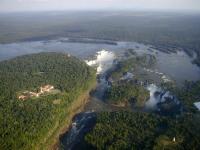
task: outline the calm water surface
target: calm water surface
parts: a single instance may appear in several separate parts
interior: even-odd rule
[[[112,44],[100,43],[94,43],[73,42],[67,41],[66,38],[61,39],[42,41],[29,41],[16,43],[4,44],[0,44],[0,61],[12,58],[21,55],[42,52],[66,52],[71,54],[82,59],[87,59],[95,54],[102,49],[105,49],[112,52],[117,53],[123,52],[125,50],[131,48],[135,49],[136,52],[140,54],[146,53],[155,55],[157,59],[158,63],[157,62],[156,68],[161,72],[169,76],[173,80],[174,80],[178,83],[182,83],[186,80],[191,80],[193,81],[200,80],[200,68],[190,62],[193,60],[183,52],[173,53],[169,54],[158,51],[155,49],[151,49],[150,46],[134,42],[116,42],[116,45]]]

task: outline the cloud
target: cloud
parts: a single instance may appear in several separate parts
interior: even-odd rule
[[[18,0],[16,1],[23,2],[28,2],[26,1],[31,2],[49,2],[49,0]]]
[[[3,11],[9,11],[14,10],[18,11],[22,10],[60,10],[81,9],[102,9],[106,8],[113,9],[132,9],[130,8],[139,9],[171,9],[186,10],[184,9],[199,10],[200,12],[200,0],[0,0],[0,10]]]

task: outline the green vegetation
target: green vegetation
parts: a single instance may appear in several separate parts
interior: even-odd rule
[[[145,102],[148,100],[149,96],[149,92],[143,87],[138,85],[134,85],[133,83],[128,82],[124,82],[119,84],[114,84],[112,87],[108,88],[107,92],[105,93],[105,97],[108,103],[109,103],[121,106],[126,106],[130,104],[136,104],[134,105],[140,107],[144,106]]]
[[[197,110],[198,109],[194,106],[194,102],[199,102],[200,100],[200,81],[196,81],[198,82],[186,82],[184,88],[176,90],[175,93],[180,100],[183,104],[183,105],[186,110],[187,111],[192,112],[196,112]]]
[[[131,104],[135,104],[135,106],[142,107],[148,99],[149,97],[149,93],[144,87],[137,83],[138,82],[135,76],[134,75],[134,79],[125,80],[121,80],[122,77],[128,72],[134,72],[135,74],[134,70],[139,67],[151,67],[155,64],[156,60],[155,56],[151,55],[147,55],[137,56],[134,52],[133,50],[129,49],[125,55],[127,55],[128,59],[123,59],[118,62],[113,68],[108,71],[107,79],[112,81],[112,86],[107,90],[105,94],[105,98],[107,102],[112,104],[122,106],[126,106]]]
[[[19,57],[8,61],[0,62],[0,149],[22,149],[26,150],[33,149],[46,149],[48,145],[51,145],[53,140],[64,125],[68,125],[74,113],[84,102],[83,98],[87,95],[87,91],[92,87],[95,82],[95,71],[79,60],[64,54],[52,53],[40,53]],[[115,40],[126,41],[135,41],[153,45],[153,48],[166,52],[174,52],[177,50],[183,50],[192,57],[194,51],[198,55],[193,62],[200,66],[200,19],[199,15],[193,14],[184,14],[149,12],[118,12],[111,15],[107,12],[84,12],[79,13],[69,12],[66,13],[58,12],[58,15],[54,15],[50,12],[45,14],[36,13],[25,14],[21,13],[13,14],[0,14],[0,43],[5,43],[28,40],[44,40],[59,37],[82,37]],[[125,149],[184,150],[198,150],[200,146],[200,115],[192,103],[200,100],[200,81],[195,83],[188,82],[184,89],[179,90],[175,89],[175,94],[189,113],[184,113],[180,116],[176,118],[159,116],[154,114],[126,112],[103,112],[97,115],[97,121],[95,126],[92,131],[86,134],[84,141],[80,144],[80,149],[111,149],[109,150]],[[105,97],[108,103],[125,106],[134,103],[138,106],[142,106],[149,96],[149,93],[141,86],[126,82],[113,83],[111,88],[106,92]],[[127,72],[132,72],[138,66],[147,67],[151,67],[156,60],[153,56],[138,56],[134,57],[134,51],[130,50],[126,53],[130,58],[120,61],[114,70],[109,73],[109,77],[118,81]],[[58,92],[43,95],[37,98],[30,98],[22,101],[17,98],[18,94],[27,90],[36,92],[38,88],[48,84],[53,85]],[[165,88],[174,88],[169,85]],[[169,106],[168,102],[165,106]]]
[[[0,62],[0,149],[10,149],[15,150],[22,149],[26,150],[35,149],[44,149],[51,145],[60,130],[69,123],[73,114],[84,102],[85,93],[95,84],[95,71],[89,67],[83,62],[76,58],[70,57],[66,54],[56,53],[38,53],[40,54],[35,54],[18,57],[11,60]],[[47,85],[48,84],[52,85],[61,92],[50,94],[46,94],[36,98],[30,98],[23,101],[18,99],[17,94],[18,92],[28,90],[34,90],[41,86]]]
[[[97,121],[95,127],[85,137],[80,147],[88,149],[94,149],[103,150],[107,149],[112,150],[121,150],[138,149],[142,150],[146,149],[163,150],[175,150],[192,149],[197,150],[200,145],[200,120],[199,115],[191,116],[186,116],[175,119],[172,119],[151,114],[142,113],[124,112],[104,112],[97,115]]]
[[[145,54],[141,56],[137,56],[136,54],[132,54],[128,56],[134,55],[133,56],[128,58],[129,59],[121,60],[119,61],[117,65],[116,65],[114,69],[112,69],[109,73],[108,71],[108,76],[112,78],[114,80],[119,80],[121,76],[122,77],[124,73],[129,72],[135,71],[134,70],[135,68],[140,67],[145,67],[150,68],[148,67],[153,67],[153,66],[156,62],[156,57],[152,55],[149,55]]]
[[[80,143],[79,147],[89,150],[125,150],[134,149],[145,150],[149,149],[158,150],[186,150],[190,149],[194,150],[198,150],[200,146],[200,114],[192,103],[199,101],[200,82],[198,81],[196,82],[186,82],[185,87],[181,89],[178,89],[169,85],[165,88],[173,90],[173,91],[181,102],[186,111],[191,113],[185,113],[185,111],[179,115],[165,116],[155,114],[151,113],[137,112],[126,112],[122,111],[114,112],[102,112],[97,114],[97,118],[96,123],[92,129],[84,136],[84,140]],[[112,101],[120,99],[120,97],[126,97],[122,99],[124,99],[130,94],[129,92],[125,93],[125,87],[122,88],[116,87],[117,85],[112,86],[114,89],[108,94],[108,98],[110,95]],[[122,92],[124,94],[118,94]],[[172,113],[171,111],[168,113]]]

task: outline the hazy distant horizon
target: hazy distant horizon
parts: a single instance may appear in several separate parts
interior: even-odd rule
[[[120,11],[118,10],[125,11],[123,10],[132,11],[165,11],[186,12],[200,12],[200,1],[198,0],[144,0],[1,0],[0,3],[0,12],[24,12],[31,11],[29,12],[42,11]]]
[[[133,9],[135,10],[129,9],[86,9],[82,10],[78,9],[74,9],[68,10],[65,9],[61,10],[21,10],[5,11],[1,11],[0,9],[0,14],[4,14],[21,13],[49,13],[47,12],[52,13],[50,12],[55,13],[53,12],[62,13],[66,13],[70,12],[74,13],[78,12],[76,13],[84,12],[82,13],[87,12],[109,12],[107,13],[112,12],[110,13],[115,12],[147,12],[151,13],[155,12],[160,13],[170,13],[191,14],[189,13],[194,14],[200,14],[200,10],[184,10],[168,9]]]

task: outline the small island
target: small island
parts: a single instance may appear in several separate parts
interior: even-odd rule
[[[133,105],[137,107],[143,107],[146,101],[148,100],[149,96],[149,91],[148,91],[143,87],[139,85],[136,85],[130,82],[121,82],[123,83],[116,84],[109,88],[108,89],[105,94],[106,101],[111,104],[113,105],[122,107],[129,106]]]

